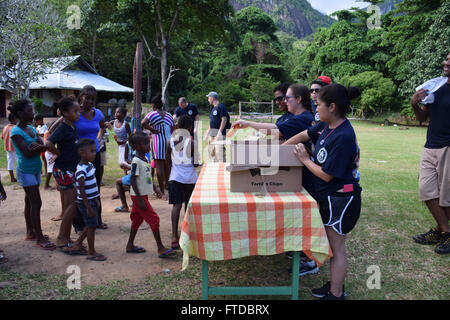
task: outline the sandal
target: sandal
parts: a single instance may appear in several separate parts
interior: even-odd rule
[[[102,229],[103,230],[108,229],[108,226],[104,223],[100,224],[98,227],[97,225],[97,229]]]
[[[121,206],[117,207],[113,210],[116,212],[129,212],[129,209],[126,210]]]
[[[161,258],[171,258],[176,257],[177,253],[173,249],[169,249],[160,254],[159,255],[158,257]]]
[[[35,246],[45,250],[55,250],[56,248],[55,244],[54,244],[51,242],[46,242],[44,243],[35,243]]]
[[[57,222],[55,221],[61,221],[62,219],[62,217],[61,216],[58,216],[54,217],[49,220]]]
[[[81,255],[85,256],[89,254],[85,248],[80,248],[82,249],[63,249],[62,252],[69,255]]]
[[[101,254],[97,254],[93,256],[89,256],[85,258],[88,260],[95,261],[103,261],[107,260],[107,258]]]
[[[145,253],[146,251],[143,247],[139,246],[138,246],[136,247],[135,247],[131,250],[126,250],[127,253]]]

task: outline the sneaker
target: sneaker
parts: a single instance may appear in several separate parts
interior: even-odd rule
[[[300,261],[299,272],[299,276],[304,276],[310,274],[314,274],[318,273],[319,269],[314,261],[308,261],[301,259]],[[288,274],[292,274],[292,268],[289,268],[288,272],[290,273]]]
[[[319,269],[314,261],[310,261],[302,260],[300,264],[299,273],[299,277],[311,274],[315,274],[319,272]]]
[[[323,300],[345,300],[345,295],[343,294],[339,297],[334,296],[331,292],[329,292],[322,298],[320,299]]]
[[[435,252],[439,254],[446,254],[450,253],[450,232],[446,232],[441,234],[441,240],[439,244],[435,249]]]
[[[431,244],[437,244],[440,242],[441,238],[441,234],[438,230],[431,229],[426,233],[413,236],[413,240],[417,243],[426,245]]]
[[[329,280],[323,287],[314,289],[311,290],[311,294],[315,297],[320,298],[324,298],[330,291],[331,283]],[[347,295],[347,293],[345,291],[345,286],[343,286],[343,296],[346,297]]]

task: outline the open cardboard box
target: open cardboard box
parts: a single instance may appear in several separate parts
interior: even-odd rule
[[[303,163],[297,159],[293,152],[295,147],[294,145],[281,145],[271,140],[245,141],[237,141],[231,141],[231,157],[230,164],[227,168],[230,173],[230,187],[232,192],[302,192],[302,177]]]

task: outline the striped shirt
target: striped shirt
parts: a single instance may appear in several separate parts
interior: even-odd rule
[[[149,113],[146,117],[149,121],[149,125],[158,130],[160,133],[152,135],[152,141],[153,159],[165,159],[166,145],[171,136],[171,127],[174,125],[172,116],[166,112],[163,119],[157,110]]]
[[[79,189],[79,182],[78,184],[79,179],[84,178],[85,182],[85,192],[88,200],[96,198],[100,196],[95,176],[95,168],[93,164],[89,162],[88,164],[79,163],[76,169],[76,175],[75,175],[77,182],[76,181],[77,193],[77,199],[81,201],[83,200]]]

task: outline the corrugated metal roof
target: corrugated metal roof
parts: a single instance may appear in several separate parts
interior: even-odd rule
[[[39,89],[56,89],[81,90],[86,85],[91,85],[95,87],[97,91],[116,92],[121,92],[132,93],[134,89],[122,85],[104,77],[98,74],[97,71],[78,55],[74,56],[63,57],[48,59],[52,62],[52,66],[48,68],[47,73],[38,80],[31,83],[29,88],[32,90]],[[70,67],[77,61],[79,62],[84,70],[71,70]]]
[[[86,85],[91,85],[95,87],[97,91],[116,92],[125,92],[132,93],[134,89],[119,84],[102,76],[85,71],[73,70],[66,70],[49,74],[39,80],[31,83],[30,85],[30,89],[56,89],[81,90]]]

